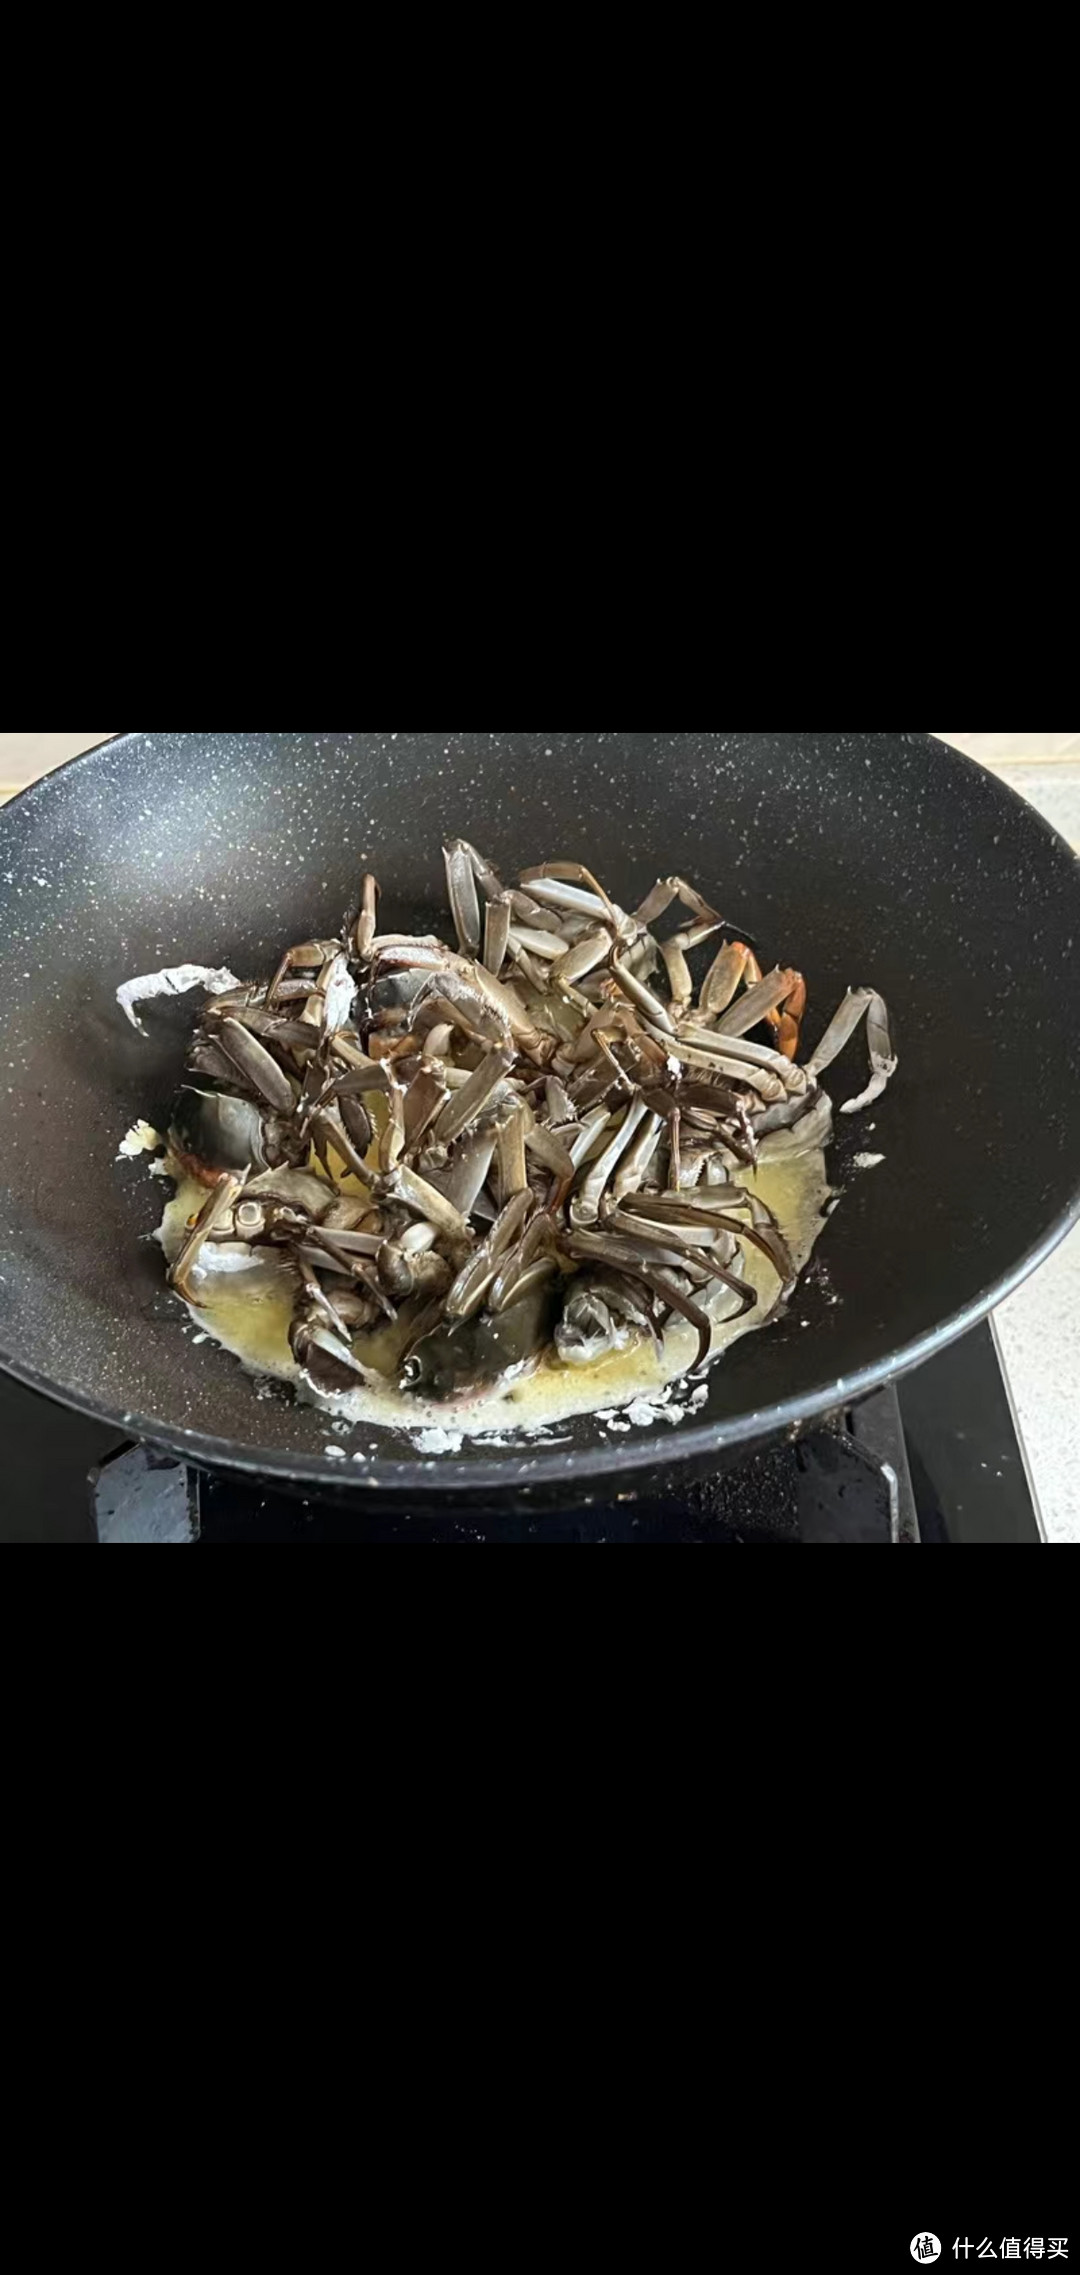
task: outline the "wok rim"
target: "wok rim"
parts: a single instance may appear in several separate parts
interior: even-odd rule
[[[616,1446],[608,1438],[594,1447],[547,1451],[524,1440],[519,1456],[491,1460],[483,1451],[465,1461],[452,1454],[390,1461],[365,1454],[362,1464],[321,1455],[249,1450],[234,1441],[171,1425],[129,1409],[117,1408],[67,1388],[21,1360],[0,1341],[0,1368],[15,1380],[60,1405],[193,1465],[255,1477],[331,1486],[339,1493],[431,1496],[433,1488],[473,1497],[498,1489],[520,1492],[577,1479],[583,1484],[610,1476],[624,1478],[656,1467],[659,1438],[644,1430],[634,1443]],[[850,1403],[924,1363],[987,1318],[1047,1260],[1080,1221],[1080,1163],[1075,1191],[1044,1233],[1011,1269],[936,1326],[863,1369],[750,1413],[680,1427],[663,1438],[665,1468],[732,1447],[766,1440]],[[52,781],[138,730],[113,734],[22,788],[0,811],[5,812]],[[993,776],[1053,847],[1064,853],[1080,874],[1080,858],[1052,824],[1006,783]],[[985,780],[987,770],[965,754],[927,734],[925,739],[965,770]]]

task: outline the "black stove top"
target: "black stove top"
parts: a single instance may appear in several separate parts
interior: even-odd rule
[[[5,1451],[0,1542],[261,1542],[265,1541],[562,1542],[636,1541],[753,1544],[863,1543],[867,1544],[1038,1543],[1043,1534],[992,1331],[985,1323],[912,1374],[792,1440],[754,1451],[716,1477],[686,1482],[674,1471],[671,1495],[627,1496],[560,1511],[383,1511],[349,1500],[306,1499],[222,1473],[200,1472],[135,1445],[0,1376],[0,1425]]]

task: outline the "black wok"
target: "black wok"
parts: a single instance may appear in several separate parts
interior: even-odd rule
[[[326,1458],[327,1420],[309,1408],[258,1401],[237,1362],[181,1332],[186,1315],[164,1292],[160,1252],[147,1242],[163,1193],[140,1163],[117,1162],[118,1141],[137,1114],[163,1126],[197,998],[147,1007],[148,1040],[123,1021],[114,990],[127,977],[189,960],[263,974],[286,942],[336,931],[367,865],[382,879],[384,926],[445,927],[441,838],[463,832],[506,868],[547,857],[584,858],[628,907],[660,873],[682,872],[757,939],[764,957],[798,965],[809,978],[811,1044],[849,983],[878,985],[890,1004],[902,1068],[877,1108],[841,1124],[833,1175],[846,1191],[786,1320],[743,1342],[713,1370],[701,1419],[610,1443],[589,1419],[564,1426],[572,1441],[546,1450],[472,1451],[424,1465],[403,1438],[348,1471],[356,1491],[584,1495],[602,1472],[631,1491],[649,1466],[719,1460],[731,1446],[791,1425],[915,1363],[980,1318],[1046,1256],[1080,1211],[1080,1047],[1069,976],[1080,933],[1080,866],[1050,828],[998,781],[924,735],[126,735],[34,785],[0,814],[0,911],[6,946],[0,1014],[0,1362],[31,1385],[196,1460],[341,1486],[341,1464]],[[866,1060],[857,1041],[826,1079],[836,1098],[863,1087]],[[873,1173],[850,1170],[860,1148],[886,1155]]]

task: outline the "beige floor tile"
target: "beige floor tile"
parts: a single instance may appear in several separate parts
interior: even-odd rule
[[[940,739],[962,749],[966,754],[989,764],[1056,761],[1080,755],[1080,734],[950,734],[940,734]]]
[[[52,768],[106,739],[106,733],[33,734],[17,733],[0,733],[0,786],[7,791],[24,786]]]

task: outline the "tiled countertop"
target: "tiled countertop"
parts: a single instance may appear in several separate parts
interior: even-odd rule
[[[1080,1229],[996,1314],[995,1325],[1038,1493],[1046,1534],[1052,1543],[1080,1543]],[[941,737],[994,769],[1042,813],[1080,853],[1080,735],[949,735]],[[0,800],[53,766],[106,738],[102,734],[0,734]]]

